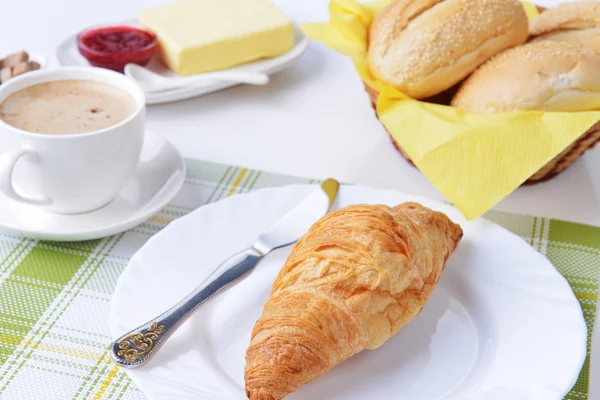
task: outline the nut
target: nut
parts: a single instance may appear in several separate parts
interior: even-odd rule
[[[28,53],[24,51],[21,51],[16,53],[10,54],[4,58],[3,67],[11,67],[21,62],[27,62],[29,58],[29,57]]]
[[[0,71],[0,83],[4,83],[13,77],[12,68],[10,67],[3,67]]]
[[[26,72],[29,72],[30,70],[29,66],[27,62],[19,62],[12,67],[12,77],[17,76]]]
[[[24,51],[21,51],[17,53],[10,54],[3,59],[0,59],[0,83],[3,83],[14,77],[22,74],[28,72],[40,69],[41,65],[37,62],[33,61],[28,61],[29,57],[28,53]]]
[[[12,76],[14,77],[22,74],[28,72],[32,71],[35,69],[39,69],[40,65],[36,62],[19,62],[12,67]]]

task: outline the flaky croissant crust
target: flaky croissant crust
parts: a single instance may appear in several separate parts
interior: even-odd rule
[[[271,295],[264,307],[263,313],[253,329],[250,346],[247,350],[245,375],[247,396],[253,400],[275,400],[280,399],[360,351],[379,347],[416,315],[420,312],[438,280],[447,260],[462,236],[462,229],[441,213],[435,212],[416,203],[406,203],[392,208],[381,205],[354,205],[331,213],[316,223],[302,239],[296,244],[274,283]]]

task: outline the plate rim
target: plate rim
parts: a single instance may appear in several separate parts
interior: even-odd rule
[[[136,211],[143,210],[145,206],[152,204],[152,206],[135,218],[128,219],[122,222],[116,222],[106,226],[68,232],[58,233],[40,229],[23,229],[0,221],[0,227],[27,237],[37,240],[54,241],[58,242],[81,241],[93,240],[113,235],[130,229],[140,224],[157,213],[169,203],[179,192],[185,182],[187,169],[187,166],[180,151],[168,140],[163,136],[146,129],[145,134],[146,137],[151,136],[164,142],[177,157],[178,166],[176,170],[181,172],[178,178],[175,182],[166,183],[155,193],[158,193],[167,186],[172,187],[170,193],[161,201],[155,204],[151,201]],[[72,215],[75,218],[79,215]]]
[[[163,235],[169,235],[171,231],[178,229],[177,225],[189,216],[204,212],[209,212],[211,208],[219,207],[220,203],[227,203],[243,201],[247,197],[255,195],[259,192],[266,194],[282,190],[292,190],[299,187],[315,187],[315,184],[294,184],[278,187],[267,187],[225,198],[219,201],[207,204],[174,221],[168,226],[150,238],[131,258],[126,269],[119,278],[114,293],[121,292],[125,279],[122,279],[131,274],[132,270],[129,266],[136,262],[145,247],[152,247],[156,240],[161,240]],[[587,327],[582,310],[572,288],[566,279],[545,256],[529,246],[526,246],[538,257],[544,258],[548,267],[547,272],[559,278],[566,291],[565,292],[577,306],[577,310],[573,309],[580,316],[581,330],[575,333],[580,335],[582,341],[577,364],[579,369],[573,371],[562,393],[556,395],[562,399],[572,388],[577,381],[584,363],[587,357]],[[359,185],[342,185],[343,188],[381,192],[387,196],[399,195],[407,197],[411,201],[423,202],[426,206],[438,209],[453,209],[455,214],[461,217],[461,221],[457,221],[453,216],[454,221],[462,224],[483,221],[518,239],[527,245],[526,241],[509,230],[491,221],[482,218],[474,221],[467,221],[457,209],[451,205],[421,196],[414,195],[399,191],[375,188]],[[110,304],[109,319],[109,330],[112,337],[116,337],[121,333],[114,318],[114,311],[117,307],[114,294]],[[130,370],[126,370],[130,377],[139,385],[136,374],[129,374]]]

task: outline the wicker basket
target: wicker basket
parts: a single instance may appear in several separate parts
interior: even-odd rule
[[[547,180],[555,176],[564,170],[588,150],[593,148],[600,140],[600,120],[584,133],[573,143],[557,156],[529,178],[524,184],[533,184]],[[438,102],[448,104],[452,96],[458,87],[458,85],[437,96],[434,102]],[[376,109],[377,98],[379,94],[377,91],[365,84],[365,88],[370,98],[373,108]],[[400,152],[405,159],[414,165],[414,164],[388,131],[396,149]],[[537,7],[541,13],[546,9],[542,7]]]
[[[600,121],[589,129],[573,143],[528,179],[524,184],[532,184],[547,180],[555,176],[565,169],[588,150],[594,147],[600,140]],[[377,100],[379,93],[365,84],[365,88],[370,98],[373,109],[376,109]],[[392,135],[388,132],[393,143],[396,148],[408,162],[414,165],[410,159],[397,142],[393,139]]]

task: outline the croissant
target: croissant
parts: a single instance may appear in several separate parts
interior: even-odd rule
[[[250,344],[246,353],[245,380],[246,395],[252,400],[279,400],[364,349],[377,349],[419,313],[430,296],[445,266],[446,261],[462,237],[462,230],[445,215],[431,210],[416,203],[405,203],[392,208],[382,205],[354,205],[332,212],[317,222],[295,246],[275,281],[262,315],[253,328]]]

